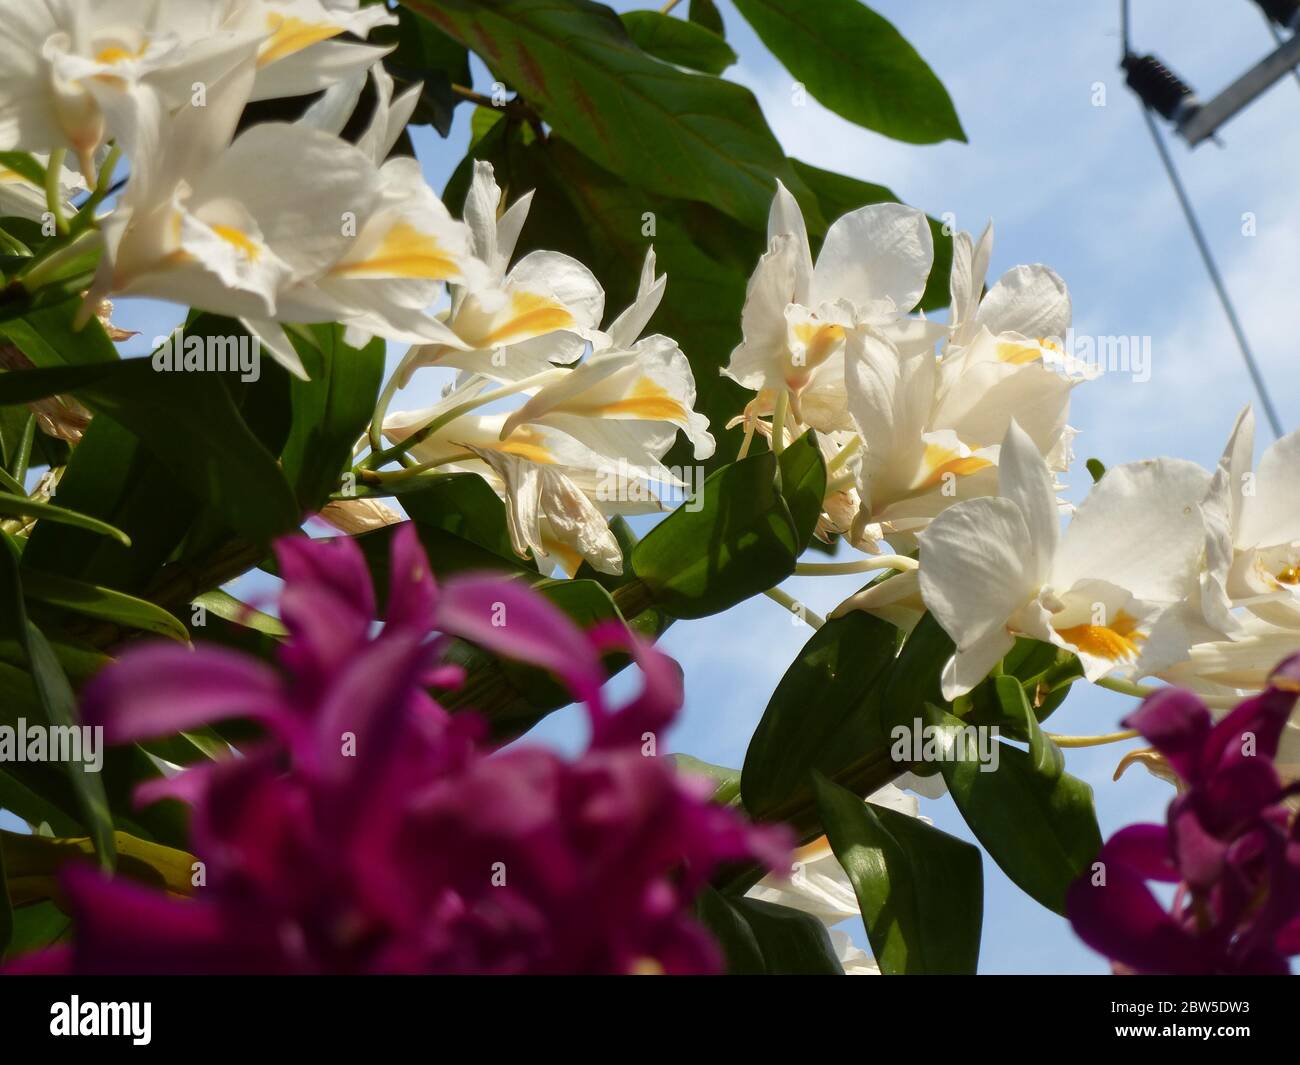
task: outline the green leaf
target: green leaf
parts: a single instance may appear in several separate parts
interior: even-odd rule
[[[707,778],[714,783],[715,788],[710,800],[720,804],[730,804],[740,793],[740,771],[706,762],[684,753],[677,753],[669,756],[678,772],[690,776]]]
[[[131,547],[67,526],[39,523],[31,535],[23,555],[23,566],[133,592],[141,591],[179,544],[199,507],[182,489],[179,482],[131,433],[109,418],[94,418],[71,456],[58,487],[57,500],[64,506],[114,525],[130,537]]]
[[[12,392],[24,393],[21,402],[34,397],[33,393],[48,395],[72,392],[98,415],[111,418],[130,431],[174,474],[192,498],[204,501],[220,511],[234,530],[259,543],[296,527],[300,510],[277,463],[245,423],[218,373],[154,371],[151,358],[118,361],[88,384],[85,377],[96,372],[73,364],[0,374],[0,402],[13,402]],[[22,349],[38,365],[50,355],[41,344]],[[0,329],[22,347],[27,335],[2,323]]]
[[[1045,907],[1063,915],[1065,894],[1069,885],[1087,869],[1102,845],[1090,786],[1065,772],[1053,780],[1035,769],[1028,754],[1004,742],[996,744],[997,768],[993,772],[980,765],[972,744],[959,737],[966,723],[936,707],[928,707],[927,725],[938,729],[954,756],[939,763],[950,793],[975,836],[1010,879]]]
[[[811,540],[822,511],[827,485],[826,465],[814,431],[809,429],[803,436],[785,449],[780,455],[781,493],[788,506],[796,528],[798,553],[802,553]]]
[[[453,84],[467,87],[473,84],[466,49],[434,26],[429,20],[406,6],[398,6],[394,12],[400,21],[396,27],[381,26],[372,31],[368,39],[375,44],[396,44],[397,48],[384,59],[384,66],[400,83],[398,92],[415,82],[422,84],[419,100],[411,120],[413,124],[432,124],[443,138],[449,134],[454,109],[461,99],[450,90]]]
[[[932,70],[892,24],[858,0],[735,0],[736,7],[786,68],[827,108],[859,125],[908,143],[927,144],[949,139],[966,141],[951,98]]]
[[[46,178],[46,167],[29,153],[18,151],[2,151],[0,155],[0,179],[3,179],[3,171],[7,170],[40,189],[44,189]]]
[[[22,571],[23,590],[27,597],[61,609],[112,622],[123,627],[149,632],[185,643],[189,642],[189,634],[184,624],[164,609],[152,603],[109,588],[24,567]]]
[[[982,865],[979,849],[909,816],[865,801],[814,772],[819,813],[833,851],[852,883],[877,963],[884,974],[927,974],[974,975],[978,959],[983,909]]]
[[[1050,779],[1058,778],[1064,770],[1065,762],[1063,753],[1044,733],[1031,707],[1021,682],[1015,676],[1001,675],[989,678],[1001,712],[1001,720],[1012,730],[1015,738],[1022,738],[1028,743],[1031,769]]]
[[[1085,464],[1088,472],[1094,484],[1100,481],[1106,472],[1106,467],[1098,458],[1089,458]]]
[[[632,41],[646,53],[672,64],[718,76],[738,59],[735,53],[718,34],[696,23],[678,19],[650,9],[623,13],[620,17]]]
[[[834,953],[827,930],[817,918],[795,909],[750,898],[730,898],[706,886],[697,901],[697,915],[722,947],[729,975],[843,975],[843,970]]]
[[[71,526],[114,539],[127,548],[132,544],[128,535],[120,530],[98,519],[50,503],[0,492],[0,516],[31,518]]]
[[[690,21],[707,29],[721,37],[725,35],[725,29],[721,14],[713,0],[690,0],[688,11],[688,17]]]
[[[52,649],[42,633],[27,619],[19,575],[17,553],[8,537],[0,537],[0,605],[0,635],[14,639],[25,648],[36,693],[47,725],[64,728],[79,727],[79,716],[73,691]],[[65,763],[64,768],[80,802],[86,824],[90,827],[101,863],[111,869],[115,853],[112,835],[112,820],[104,784],[99,774],[87,771],[84,765]]]
[[[703,485],[698,511],[682,505],[639,541],[631,557],[633,571],[649,590],[655,605],[676,618],[696,618],[718,613],[778,583],[792,572],[799,552],[798,534],[788,507],[774,483],[776,467],[774,456],[767,451],[726,466],[709,476]]]
[[[281,458],[286,477],[294,487],[300,507],[308,511],[318,510],[338,487],[341,473],[349,465],[353,447],[371,419],[383,377],[385,344],[378,336],[360,350],[345,343],[343,326],[334,323],[308,327],[315,342],[311,344],[295,333],[290,336],[311,380],[292,379],[291,385],[292,415],[291,430]]]
[[[889,202],[903,202],[896,194],[886,187],[818,168],[793,158],[791,164],[817,199],[823,216],[830,222],[853,210],[871,204]],[[950,301],[950,277],[952,257],[952,236],[941,221],[928,217],[934,249],[934,259],[925,290],[918,306],[920,310],[931,311],[946,307]],[[819,246],[818,237],[825,235],[823,231],[810,233],[815,252]]]
[[[882,620],[865,612],[852,612],[828,622],[811,637],[778,684],[749,743],[742,771],[742,793],[746,809],[758,820],[781,819],[813,804],[810,773],[815,770],[834,778],[875,754],[882,757],[888,771],[888,733],[881,727],[879,698],[895,653],[897,629]]]
[[[4,956],[8,949],[13,937],[14,929],[14,914],[8,884],[8,878],[3,848],[0,848],[0,957]]]
[[[789,164],[750,90],[713,77],[685,72],[654,59],[636,47],[616,15],[603,5],[576,0],[561,4],[545,0],[407,0],[409,5],[486,59],[495,74],[509,82],[554,131],[602,167],[650,193],[679,198],[702,199],[758,231],[764,229],[776,177],[780,177],[817,221],[817,208]]]
[[[17,908],[14,912],[13,934],[7,957],[16,958],[27,953],[53,945],[71,928],[71,919],[59,909],[55,903],[48,901]]]
[[[486,549],[500,558],[495,568],[503,568],[514,571],[530,567],[530,563],[515,554],[509,533],[505,505],[484,479],[474,473],[454,473],[426,479],[426,486],[416,492],[402,496],[403,507],[421,529],[440,529]]]

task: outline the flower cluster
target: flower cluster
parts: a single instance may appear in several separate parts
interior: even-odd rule
[[[682,702],[676,664],[615,625],[584,633],[536,593],[516,582],[464,576],[437,590],[412,525],[394,535],[386,613],[377,633],[370,575],[353,540],[283,539],[275,548],[285,585],[279,607],[289,634],[278,651],[283,670],[217,647],[146,646],[130,651],[96,678],[85,697],[85,719],[103,727],[110,743],[141,740],[238,716],[262,724],[266,738],[234,756],[143,785],[137,799],[182,798],[192,804],[191,839],[204,873],[190,899],[81,867],[67,870],[65,888],[77,929],[74,945],[21,962],[27,971],[168,972],[706,973],[721,967],[716,946],[687,914],[705,879],[722,863],[756,860],[774,870],[788,867],[790,841],[784,829],[754,827],[709,799],[706,783],[679,776],[667,761],[647,756]],[[453,634],[555,673],[587,707],[591,728],[590,748],[573,763],[535,746],[491,750],[477,715],[445,713],[425,689],[457,685],[460,671],[445,660]],[[645,680],[641,693],[620,710],[605,704],[601,655],[611,651],[632,653]]]
[[[389,48],[345,40],[397,22],[385,5],[359,6],[359,0],[221,0],[141,5],[113,0],[93,5],[47,0],[0,0],[7,36],[0,48],[0,150],[26,150],[60,170],[67,195],[107,183],[121,154],[130,165],[129,178],[111,210],[89,231],[103,249],[85,314],[112,293],[169,300],[238,319],[272,356],[301,377],[306,373],[286,327],[340,321],[354,345],[376,336],[412,345],[380,408],[419,366],[458,369],[456,385],[435,409],[390,415],[380,430],[425,465],[482,474],[508,504],[515,548],[573,572],[585,560],[603,572],[620,573],[623,555],[606,522],[615,513],[662,509],[662,489],[681,490],[687,483],[660,462],[681,429],[702,460],[715,450],[706,419],[694,411],[696,383],[677,343],[662,335],[641,336],[665,289],[649,251],[636,303],[601,329],[605,293],[589,269],[567,255],[539,250],[511,263],[532,195],[505,208],[490,165],[477,163],[462,219],[455,219],[426,182],[415,159],[389,155],[416,107],[421,85],[397,94],[382,61]],[[263,122],[244,127],[250,101],[317,94],[298,122]],[[4,195],[16,214],[40,214],[42,190],[20,178]],[[369,78],[377,103],[355,144],[341,138]],[[477,407],[507,396],[524,396],[523,406],[509,417],[472,415]],[[81,173],[63,166],[69,152]]]
[[[1119,831],[1105,844],[1092,870],[1072,885],[1066,911],[1083,941],[1113,960],[1118,971],[1163,974],[1287,974],[1289,957],[1300,952],[1300,822],[1284,799],[1295,789],[1284,787],[1274,765],[1281,734],[1300,692],[1300,655],[1278,665],[1265,692],[1244,702],[1216,724],[1204,704],[1192,693],[1172,689],[1151,697],[1124,723],[1142,733],[1177,776],[1180,792],[1169,807],[1166,825],[1136,824]],[[1146,882],[1178,884],[1171,909],[1167,911]]]
[[[1263,686],[1270,666],[1300,645],[1300,432],[1271,446],[1252,472],[1253,420],[1249,408],[1240,416],[1216,473],[1183,460],[1163,458],[1119,466],[1105,473],[1062,533],[1059,477],[1070,469],[1074,431],[1067,423],[1071,390],[1099,371],[1061,348],[1070,325],[1071,303],[1061,278],[1043,265],[1013,267],[985,292],[984,282],[992,248],[991,226],[977,241],[964,232],[954,236],[949,323],[940,326],[915,313],[933,263],[932,237],[924,214],[899,204],[868,205],[831,224],[815,262],[800,209],[788,191],[779,186],[769,216],[769,246],[751,277],[743,318],[744,337],[725,372],[757,395],[735,423],[771,437],[777,449],[809,427],[818,430],[830,476],[818,533],[844,533],[850,544],[871,555],[859,568],[903,570],[850,596],[834,614],[866,609],[908,628],[928,609],[957,644],[943,678],[944,696],[956,699],[982,681],[1021,636],[1051,643],[1077,655],[1087,678],[1155,676],[1195,687],[1218,701]],[[882,540],[900,554],[882,554]]]

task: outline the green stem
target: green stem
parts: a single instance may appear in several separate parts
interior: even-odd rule
[[[784,427],[788,406],[789,398],[787,389],[782,389],[776,398],[771,427],[771,447],[773,452],[779,456],[784,449]]]
[[[45,189],[47,208],[55,221],[57,233],[66,235],[69,230],[68,223],[64,213],[59,180],[66,155],[66,149],[60,148],[51,152],[47,165]]]
[[[825,619],[808,608],[792,596],[778,588],[767,589],[763,594],[784,607],[811,627],[819,630],[825,623]]]
[[[884,569],[895,569],[903,571],[917,570],[919,563],[915,560],[901,555],[882,555],[844,563],[797,563],[794,574],[802,576],[837,575],[854,574]]]
[[[94,212],[107,196],[112,186],[113,176],[122,155],[121,147],[115,143],[109,151],[94,188],[90,196],[80,209],[72,224],[73,232],[95,224]]]
[[[557,379],[568,371],[562,367],[546,370],[517,382],[482,394],[463,402],[436,416],[408,437],[389,448],[372,453],[364,462],[365,467],[372,470],[397,459],[432,436],[439,430],[459,417],[495,400],[533,388],[539,388]]]
[[[862,446],[862,438],[855,435],[830,461],[827,465],[828,475],[837,472],[853,454],[857,452]]]
[[[1093,736],[1073,736],[1044,732],[1044,735],[1061,748],[1081,748],[1097,746],[1126,741],[1137,737],[1141,734],[1136,730],[1124,730],[1118,732]]]

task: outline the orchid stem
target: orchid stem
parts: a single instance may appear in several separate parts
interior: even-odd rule
[[[660,13],[665,15],[671,12],[678,4],[681,0],[667,0],[660,9]]]
[[[1108,734],[1092,736],[1071,736],[1047,732],[1043,734],[1059,747],[1064,748],[1081,748],[1105,745],[1137,738],[1141,734],[1136,730],[1131,729]]]
[[[856,435],[827,463],[827,471],[829,475],[838,471],[852,455],[862,447],[862,438]]]
[[[409,436],[389,448],[374,452],[366,459],[364,465],[371,470],[398,458],[433,435],[439,430],[461,416],[493,401],[526,390],[543,386],[567,371],[561,368],[552,368],[497,389],[483,393],[463,402],[436,416]]]
[[[1103,677],[1094,682],[1096,686],[1122,694],[1142,699],[1169,690],[1163,686],[1143,685],[1115,678]],[[1208,707],[1219,709],[1232,709],[1241,699],[1236,696],[1219,696],[1197,692],[1197,697]]]
[[[908,557],[893,554],[876,556],[856,561],[840,563],[797,563],[795,569],[795,575],[806,576],[828,576],[854,574],[884,569],[894,569],[902,571],[910,571],[918,569],[920,563]]]
[[[52,151],[47,164],[45,190],[47,207],[55,222],[57,232],[64,235],[68,234],[68,223],[63,208],[62,197],[59,180],[66,155],[66,149],[60,148]]]
[[[771,448],[774,453],[779,456],[785,448],[784,435],[784,427],[789,401],[787,390],[782,389],[776,398],[771,427]]]
[[[826,623],[824,618],[812,611],[799,601],[779,588],[767,589],[763,594],[787,609],[796,617],[815,629],[819,629]]]

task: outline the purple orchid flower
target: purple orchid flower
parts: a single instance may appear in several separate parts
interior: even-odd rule
[[[1140,824],[1123,828],[1104,845],[1094,868],[1079,878],[1067,894],[1067,913],[1079,937],[1112,960],[1118,971],[1160,974],[1288,974],[1290,956],[1300,952],[1300,824],[1283,801],[1294,789],[1284,786],[1273,764],[1280,738],[1300,692],[1300,654],[1278,665],[1265,692],[1243,702],[1218,723],[1194,693],[1170,689],[1150,697],[1123,724],[1139,731],[1166,760],[1182,781],[1179,793],[1169,806],[1166,825]],[[1178,884],[1172,908],[1167,911],[1148,886],[1149,882]]]
[[[394,534],[385,623],[376,627],[374,594],[361,552],[351,540],[283,539],[275,547],[285,584],[279,608],[289,635],[278,651],[282,671],[227,649],[153,644],[129,652],[95,679],[84,696],[84,717],[114,743],[143,740],[231,717],[253,718],[266,726],[267,738],[234,756],[140,788],[139,801],[180,797],[192,803],[191,848],[204,865],[205,885],[183,899],[82,866],[66,871],[66,895],[76,921],[74,945],[21,961],[17,968],[95,973],[542,973],[715,972],[721,964],[717,947],[688,914],[695,895],[719,864],[757,859],[772,869],[789,869],[791,839],[783,829],[754,827],[641,747],[672,721],[683,700],[677,665],[614,622],[584,633],[545,599],[523,584],[494,577],[456,577],[438,591],[413,525]],[[537,747],[489,748],[483,721],[471,713],[448,714],[427,691],[461,679],[443,658],[453,635],[557,674],[588,709],[592,736],[587,753],[571,763]],[[604,704],[602,652],[629,651],[645,679],[641,694],[619,710]]]

